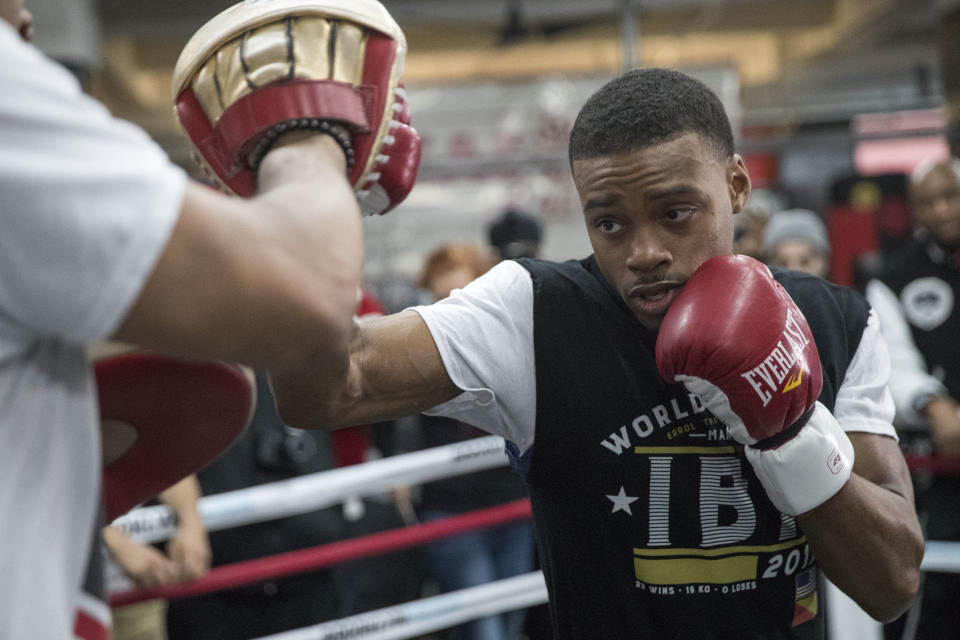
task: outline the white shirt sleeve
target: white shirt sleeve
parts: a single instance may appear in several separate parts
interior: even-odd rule
[[[427,324],[451,381],[465,392],[425,413],[458,419],[515,443],[522,454],[534,441],[536,415],[536,385],[533,334],[533,287],[529,272],[514,261],[501,263],[463,289],[432,305],[414,307]],[[836,397],[834,415],[846,431],[861,431],[897,437],[892,422],[894,407],[888,386],[890,363],[875,314],[872,312]]]
[[[414,307],[428,326],[450,378],[464,393],[426,413],[455,418],[513,442],[523,452],[533,443],[535,430],[536,390],[533,333],[533,288],[530,273],[516,262],[504,261],[461,290],[454,290],[449,297],[432,305]]]
[[[0,129],[0,213],[3,217],[3,231],[0,235],[0,357],[8,356],[40,336],[80,345],[102,339],[114,330],[132,304],[166,244],[182,204],[186,176],[140,128],[113,118],[101,105],[84,94],[71,74],[19,39],[12,27],[0,21]]]
[[[924,393],[939,393],[946,394],[946,390],[940,381],[928,373],[925,361],[915,345],[908,325],[904,317],[897,297],[887,286],[878,280],[870,280],[865,291],[868,301],[876,312],[880,323],[880,328],[888,349],[892,366],[891,373],[890,386],[896,408],[898,422],[914,427],[923,426],[926,422],[913,408],[913,400]]]
[[[894,415],[894,405],[888,385],[890,374],[890,359],[879,329],[879,323],[875,312],[871,310],[867,323],[856,351],[849,365],[836,397],[834,415],[845,431],[873,433],[898,438],[892,423]]]

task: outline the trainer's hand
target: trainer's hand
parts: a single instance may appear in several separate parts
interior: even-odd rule
[[[237,4],[212,19],[191,38],[176,64],[173,89],[176,115],[203,163],[226,189],[246,197],[256,192],[258,163],[281,135],[297,129],[327,133],[342,147],[348,166],[348,178],[365,214],[384,213],[403,200],[412,188],[419,164],[421,145],[417,132],[412,128],[400,80],[406,56],[405,35],[383,6],[375,0],[265,0]]]
[[[775,506],[793,516],[807,512],[833,496],[848,481],[853,465],[853,448],[845,433],[825,407],[817,402],[822,386],[821,365],[813,338],[803,314],[763,264],[745,256],[724,255],[708,260],[693,274],[663,320],[656,345],[657,364],[662,376],[670,382],[682,382],[688,390],[702,396],[705,406],[728,427],[731,437],[746,446],[745,453]]]

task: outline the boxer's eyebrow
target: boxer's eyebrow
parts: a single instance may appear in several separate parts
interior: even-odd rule
[[[681,184],[661,190],[649,191],[644,195],[647,200],[659,200],[666,199],[678,196],[683,196],[698,195],[702,193],[700,189],[692,185],[685,184]]]
[[[612,206],[619,202],[619,197],[615,196],[599,196],[601,197],[588,198],[583,208],[584,212],[594,209],[604,208]]]

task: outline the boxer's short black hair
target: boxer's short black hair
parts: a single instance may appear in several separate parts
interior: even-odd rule
[[[731,125],[720,100],[705,84],[683,73],[661,68],[632,69],[606,84],[590,97],[580,111],[572,129],[569,140],[569,161],[624,154],[672,140],[687,133],[696,133],[713,146],[722,159],[732,155],[734,147]]]

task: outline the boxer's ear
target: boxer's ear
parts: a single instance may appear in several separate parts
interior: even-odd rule
[[[752,189],[751,181],[743,159],[739,154],[733,154],[728,161],[727,174],[728,172],[728,187],[732,208],[734,214],[739,213],[746,204]]]

